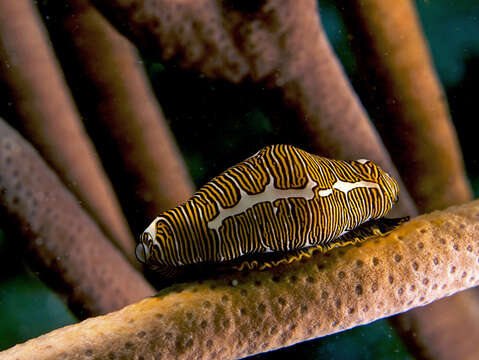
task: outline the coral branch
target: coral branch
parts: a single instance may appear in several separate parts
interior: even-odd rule
[[[109,0],[94,0],[104,13],[136,43],[144,49],[160,51],[162,59],[174,59],[185,67],[192,68],[212,77],[217,77],[236,82],[248,79],[267,84],[272,88],[281,90],[286,102],[297,112],[299,120],[308,131],[312,142],[312,151],[336,158],[370,158],[395,175],[396,171],[378,136],[345,76],[338,61],[332,51],[318,17],[316,1],[280,1],[274,0],[260,1],[248,5],[233,1],[193,1],[133,0],[129,1]],[[403,186],[403,191],[398,209],[401,214],[415,214],[415,207]]]
[[[367,74],[362,80],[369,103],[384,140],[420,212],[426,212],[471,200],[472,192],[465,176],[462,155],[450,117],[446,98],[435,72],[416,13],[413,1],[375,0],[340,0],[343,15],[350,28],[361,74]]]
[[[361,74],[366,74],[362,80],[366,99],[387,146],[420,211],[429,211],[465,202],[472,198],[471,190],[465,178],[461,153],[449,115],[445,96],[435,73],[412,1],[354,0],[341,0],[342,12],[350,29]],[[466,340],[479,335],[479,326],[477,319],[479,304],[476,291],[469,291],[437,302],[423,309],[417,309],[399,317],[394,322],[401,333],[406,336],[410,347],[420,358],[435,359],[466,358],[474,359],[479,356],[476,344]]]
[[[419,306],[475,285],[479,282],[479,200],[470,203],[418,217],[382,239],[334,250],[326,255],[317,255],[309,260],[276,268],[270,271],[252,272],[242,275],[236,273],[219,279],[196,283],[182,284],[116,312],[57,330],[1,353],[0,358],[28,359],[32,357],[43,360],[64,356],[75,358],[86,356],[101,358],[156,358],[168,359],[213,358],[230,359],[278,348],[309,339],[330,334]]]
[[[358,99],[329,43],[314,6],[306,6],[304,2],[294,2],[289,6],[288,17],[292,19],[290,29],[281,37],[285,44],[281,57],[282,61],[274,82],[284,93],[285,100],[298,112],[298,117],[308,131],[314,151],[336,158],[354,159],[359,157],[373,160],[393,174],[399,179],[397,172],[382,142]],[[403,214],[415,214],[415,209],[405,186],[401,186],[402,191],[401,200],[396,209]]]
[[[64,182],[101,226],[103,230],[128,257],[133,264],[137,263],[133,253],[134,242],[108,179],[105,175],[94,149],[83,128],[54,55],[48,43],[47,35],[31,0],[6,0],[0,2],[0,74],[6,81],[21,122],[18,126],[58,173]]]
[[[30,257],[40,265],[41,276],[57,290],[65,295],[76,314],[80,317],[108,313],[147,296],[152,295],[154,291],[142,277],[107,239],[95,223],[89,218],[73,196],[64,186],[44,162],[35,150],[12,129],[0,119],[0,200],[3,225],[9,224],[6,228],[11,230],[13,223],[26,239]]]
[[[409,350],[417,360],[423,359],[440,360],[453,359],[476,360],[479,355],[477,342],[472,340],[479,338],[479,328],[477,323],[479,318],[479,300],[476,287],[435,302],[425,307],[414,309],[408,312],[392,318],[392,323],[399,331]]]
[[[124,209],[135,232],[143,231],[147,224],[162,211],[175,206],[186,200],[193,192],[193,186],[184,163],[163,115],[155,99],[143,70],[141,60],[132,45],[109,24],[87,0],[69,0],[70,7],[66,9],[54,2],[50,6],[50,19],[54,18],[62,24],[53,31],[63,37],[59,45],[63,49],[69,49],[67,63],[71,68],[70,73],[80,70],[82,77],[76,77],[75,87],[81,92],[95,95],[87,98],[81,106],[82,112],[88,119],[86,123],[101,155],[115,185],[118,193],[122,194],[120,201],[124,204]]]

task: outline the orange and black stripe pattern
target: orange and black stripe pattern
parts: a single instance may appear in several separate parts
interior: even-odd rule
[[[182,205],[166,211],[156,218],[143,234],[137,249],[138,258],[150,266],[177,266],[207,262],[220,262],[232,260],[247,254],[275,252],[322,246],[326,247],[335,239],[365,222],[383,217],[398,199],[398,185],[396,181],[371,161],[364,160],[350,161],[331,160],[311,154],[289,145],[273,145],[264,148],[246,160],[230,168],[206,184]]]

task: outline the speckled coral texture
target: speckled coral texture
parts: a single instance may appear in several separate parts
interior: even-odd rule
[[[146,299],[116,312],[57,330],[1,353],[0,359],[29,359],[34,354],[37,359],[87,358],[178,359],[232,359],[282,347],[349,328],[416,307],[477,284],[479,279],[479,200],[464,205],[418,217],[384,238],[334,250],[324,255],[319,254],[308,260],[262,272],[238,273],[210,280],[177,285],[164,291],[156,297]]]
[[[11,241],[26,242],[29,260],[33,260],[42,278],[58,291],[65,296],[75,313],[81,318],[90,315],[104,314],[119,309],[154,293],[153,289],[122,255],[105,236],[100,229],[81,207],[76,199],[67,189],[30,144],[23,139],[17,132],[0,119],[0,203],[1,223],[6,224],[5,229],[16,228],[24,237],[10,236]]]
[[[362,86],[367,90],[370,101],[366,100],[367,107],[372,110],[371,115],[380,126],[378,128],[420,212],[426,212],[469,201],[472,197],[472,191],[466,179],[461,152],[449,112],[446,97],[434,69],[413,1],[355,0],[341,0],[339,8],[353,36],[353,43],[360,73],[364,79]],[[414,153],[414,161],[410,160]],[[409,149],[405,153],[402,149]]]
[[[84,129],[68,88],[35,4],[30,0],[0,1],[0,80],[5,87],[6,96],[10,98],[17,115],[10,119],[37,149],[66,185],[82,202],[83,206],[97,222],[109,239],[119,247],[135,266],[137,263],[131,250],[135,243],[110,182],[103,170],[94,147]]]

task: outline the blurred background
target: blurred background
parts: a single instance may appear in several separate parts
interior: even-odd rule
[[[286,143],[301,145],[303,141],[294,128],[280,133],[272,124],[266,110],[274,106],[276,99],[272,94],[265,96],[256,88],[209,79],[184,71],[173,66],[152,61],[144,56],[143,62],[155,91],[180,148],[196,186],[200,186],[226,168],[242,160],[258,150],[261,146],[273,143]],[[479,158],[477,149],[476,114],[474,103],[479,92],[479,1],[458,0],[453,3],[445,0],[427,1],[416,1],[423,28],[429,44],[437,71],[446,92],[452,116],[463,151],[468,176],[477,198],[479,191]],[[0,350],[57,328],[77,321],[57,295],[49,290],[24,263],[21,255],[16,253],[9,240],[0,231],[0,261],[2,268],[0,275]],[[368,325],[266,354],[256,356],[257,359],[274,359],[292,354],[307,359],[413,359],[387,321],[381,320]],[[331,42],[359,96],[367,97],[357,80],[359,76],[350,44],[351,37],[347,32],[333,1],[320,0],[319,4],[322,20]],[[48,9],[39,7],[53,39],[62,35],[51,31],[56,26],[49,18]],[[78,101],[88,103],[88,96],[76,93],[73,87],[73,94]],[[62,49],[55,49],[58,57],[62,62]],[[67,80],[72,77],[84,74],[67,74]],[[373,119],[374,111],[367,109]],[[95,132],[91,136],[95,141]]]

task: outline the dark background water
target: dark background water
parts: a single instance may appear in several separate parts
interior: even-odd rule
[[[273,143],[286,143],[301,145],[303,140],[294,128],[288,129],[286,124],[279,129],[273,126],[270,120],[278,103],[275,95],[248,85],[237,86],[224,82],[211,80],[175,68],[144,59],[145,65],[163,109],[174,132],[191,174],[198,187],[224,169],[254,153],[261,146]],[[426,1],[416,2],[425,33],[429,43],[437,71],[447,94],[451,112],[462,147],[469,178],[477,196],[479,192],[479,159],[476,142],[477,111],[472,102],[477,101],[479,83],[479,1],[463,0],[452,2],[444,0]],[[20,256],[13,251],[8,241],[0,231],[0,263],[2,267],[0,274],[0,350],[54,329],[77,321],[58,297],[42,284],[24,264]],[[275,359],[285,356],[299,356],[304,359],[413,359],[387,321],[381,320],[368,325],[277,351],[257,356],[258,359]],[[322,19],[329,37],[353,84],[356,85],[357,69],[340,16],[331,1],[319,1]]]

